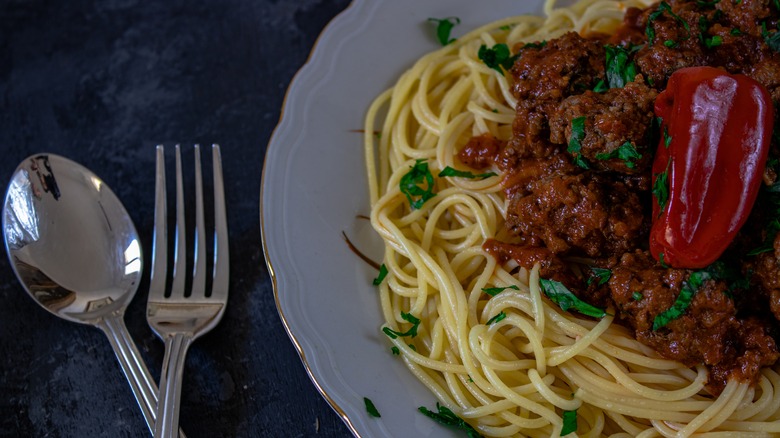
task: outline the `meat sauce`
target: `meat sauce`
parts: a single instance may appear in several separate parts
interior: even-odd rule
[[[773,140],[760,194],[748,221],[716,265],[725,275],[706,277],[684,312],[660,328],[652,326],[655,318],[671,307],[696,270],[672,268],[654,259],[648,251],[648,236],[652,220],[651,165],[662,134],[653,111],[653,103],[674,72],[684,67],[711,66],[752,77],[768,90],[776,106],[780,96],[780,36],[773,42],[780,15],[772,0],[679,1],[660,2],[644,10],[630,8],[614,35],[581,35],[571,32],[544,43],[512,48],[520,55],[510,72],[513,94],[518,100],[512,138],[504,143],[488,136],[474,137],[458,154],[463,164],[479,169],[494,165],[503,171],[503,185],[508,201],[505,239],[487,241],[483,246],[500,261],[511,259],[528,268],[539,262],[542,276],[560,281],[587,303],[614,307],[621,323],[634,330],[636,338],[662,355],[691,367],[702,364],[709,368],[708,391],[719,394],[729,379],[755,383],[762,367],[774,365],[780,357],[776,340],[780,334],[780,186],[777,182],[778,142]],[[620,87],[602,87],[608,74],[607,59],[616,47],[624,51],[636,74]],[[611,271],[608,283],[588,281],[588,269],[571,270],[572,259],[591,258],[593,266]],[[628,143],[633,150],[628,158],[617,152]],[[576,120],[587,120],[581,132],[574,129]],[[578,145],[575,153],[571,147],[573,137]]]

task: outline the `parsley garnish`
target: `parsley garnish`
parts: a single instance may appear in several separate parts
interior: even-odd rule
[[[776,31],[776,32],[770,34],[766,27],[766,22],[761,23],[762,31],[762,36],[769,47],[776,52],[780,52],[780,32]]]
[[[652,188],[652,195],[656,198],[661,212],[665,209],[667,203],[669,198],[669,191],[668,174],[671,163],[671,159],[670,157],[666,169],[661,173],[656,175],[656,179]]]
[[[671,135],[669,135],[668,131],[668,127],[665,126],[663,130],[663,134],[664,144],[665,148],[668,148],[670,146],[672,139]]]
[[[730,30],[730,34],[734,36],[738,36],[742,34],[742,31],[738,28],[733,28]]]
[[[574,163],[580,167],[586,169],[590,169],[588,164],[581,155],[582,141],[585,135],[584,129],[586,117],[582,116],[572,119],[572,131],[567,150],[570,154],[574,155]]]
[[[706,270],[692,272],[687,281],[683,282],[680,292],[673,305],[665,311],[657,315],[654,319],[652,329],[655,331],[665,326],[673,320],[682,316],[690,305],[694,295],[700,288],[705,281],[710,279],[713,276]]]
[[[486,322],[486,325],[490,325],[501,321],[507,317],[507,315],[505,312],[501,311]]]
[[[640,46],[627,49],[625,47],[605,45],[606,55],[606,81],[609,88],[623,88],[628,82],[633,82],[637,72],[635,63],[629,59],[631,54],[640,48]]]
[[[401,312],[401,318],[404,320],[413,324],[414,325],[405,332],[401,332],[385,327],[382,330],[386,335],[392,339],[395,339],[399,337],[407,337],[405,336],[416,337],[418,328],[421,321],[417,318],[410,314],[405,312]]]
[[[402,177],[400,181],[400,190],[408,199],[412,209],[420,209],[424,203],[435,195],[433,192],[434,182],[434,178],[429,169],[428,164],[425,159],[417,159],[414,165],[409,172]],[[425,188],[420,186],[425,182]]]
[[[669,267],[665,262],[664,257],[664,253],[662,252],[660,253],[659,254],[659,263],[662,268],[668,269]]]
[[[459,17],[449,17],[447,18],[440,19],[434,18],[429,18],[428,21],[432,22],[437,24],[436,33],[438,41],[440,42],[443,47],[457,40],[449,37],[454,26],[461,23]]]
[[[718,35],[714,35],[714,36],[707,37],[703,40],[705,47],[710,48],[716,47],[722,45],[723,41],[722,37]]]
[[[596,318],[603,318],[606,314],[605,310],[593,306],[581,300],[562,284],[562,283],[552,280],[540,279],[540,285],[544,294],[564,311],[572,309],[582,314]]]
[[[606,160],[614,158],[618,158],[624,161],[625,166],[632,169],[637,165],[633,160],[641,159],[642,156],[636,149],[630,141],[627,141],[616,149],[608,153],[600,153],[596,155],[596,158],[600,160]]]
[[[481,45],[478,52],[478,58],[482,61],[489,67],[497,71],[503,75],[505,70],[509,70],[513,66],[520,54],[511,56],[509,48],[505,43],[499,43],[490,48],[485,45]]]
[[[591,271],[595,274],[595,277],[588,278],[587,283],[589,285],[595,280],[597,280],[597,285],[600,286],[606,284],[611,279],[612,274],[611,270],[604,268],[594,267],[590,267]]]
[[[400,349],[396,346],[392,346],[391,349],[392,354],[395,355],[400,355]]]
[[[482,435],[477,432],[474,428],[462,419],[457,416],[448,408],[437,403],[437,408],[438,412],[434,412],[423,406],[419,407],[418,411],[430,418],[443,425],[462,430],[466,433],[469,438],[482,438]]]
[[[522,46],[521,49],[539,49],[543,48],[547,45],[547,41],[543,39],[543,41],[535,43],[527,43]]]
[[[710,0],[712,1],[697,0],[696,2],[697,6],[702,7],[713,7],[722,0]]]
[[[377,277],[373,280],[373,285],[376,286],[380,285],[388,273],[388,270],[385,264],[381,264],[379,268],[379,272]]]
[[[370,416],[377,418],[381,417],[381,416],[374,404],[369,398],[365,397],[364,396],[364,401],[366,409],[366,410]]]
[[[509,285],[511,286],[502,287],[482,288],[481,290],[487,294],[491,296],[495,296],[503,291],[508,289],[519,290],[519,287],[518,287],[514,285]]]
[[[459,177],[473,179],[478,179],[482,180],[493,176],[497,176],[497,173],[493,172],[482,173],[476,175],[469,171],[463,171],[455,169],[447,165],[438,175],[440,177]]]
[[[632,293],[632,299],[636,301],[639,301],[643,299],[644,297],[642,293],[637,291],[636,291]]]
[[[561,432],[561,436],[565,436],[571,433],[576,432],[577,428],[577,410],[573,410],[571,411],[564,411],[562,416],[563,424]]]

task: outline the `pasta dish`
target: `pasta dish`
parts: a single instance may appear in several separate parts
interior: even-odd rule
[[[780,299],[780,184],[778,178],[780,141],[774,139],[774,103],[780,99],[780,2],[752,0],[581,0],[565,8],[547,0],[543,16],[508,17],[453,38],[443,37],[441,49],[423,56],[371,105],[365,120],[365,147],[372,225],[384,242],[383,263],[377,283],[384,320],[382,328],[394,352],[439,402],[439,413],[422,408],[429,416],[448,419],[474,436],[580,436],[597,437],[772,436],[780,433]],[[456,25],[455,18],[435,18],[434,22]]]

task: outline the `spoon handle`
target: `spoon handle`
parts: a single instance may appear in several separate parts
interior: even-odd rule
[[[158,401],[158,389],[151,374],[141,356],[129,332],[121,315],[109,315],[96,325],[106,334],[143,414],[150,431],[154,432]],[[179,438],[185,438],[184,432],[179,428]]]

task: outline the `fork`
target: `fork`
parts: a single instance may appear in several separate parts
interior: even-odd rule
[[[218,145],[212,145],[214,208],[214,255],[212,281],[209,293],[206,286],[206,238],[200,153],[200,147],[195,144],[195,224],[193,269],[190,293],[185,295],[186,277],[186,252],[185,219],[180,145],[175,145],[176,195],[176,220],[174,257],[170,293],[166,295],[167,255],[167,220],[164,146],[158,145],[156,151],[156,176],[155,209],[151,280],[147,308],[147,320],[151,328],[165,343],[165,352],[159,385],[159,398],[154,433],[154,437],[171,437],[176,435],[178,428],[182,376],[187,350],[193,341],[216,326],[224,313],[228,296],[229,270],[228,237],[220,150]]]

